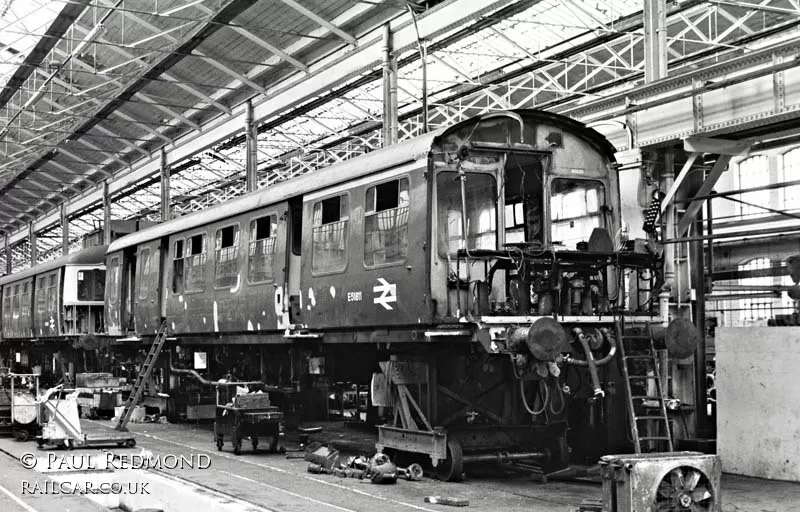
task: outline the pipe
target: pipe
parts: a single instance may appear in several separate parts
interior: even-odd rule
[[[204,385],[217,387],[218,386],[231,386],[236,385],[240,386],[262,384],[264,383],[260,381],[234,382],[224,382],[210,381],[201,376],[199,373],[191,369],[182,369],[176,368],[170,364],[170,372],[179,375],[186,375],[192,377],[202,384]]]
[[[612,360],[616,353],[617,347],[615,339],[608,328],[602,328],[600,329],[603,334],[605,339],[610,346],[608,353],[602,358],[593,362],[597,366],[603,366]],[[585,367],[589,366],[588,361],[574,358],[570,356],[566,356],[564,359],[565,363]],[[583,335],[581,330],[581,335]]]
[[[675,238],[674,232],[675,226],[675,210],[674,201],[671,201],[667,206],[663,216],[663,233],[662,238],[664,241],[664,281],[659,294],[659,311],[663,326],[667,326],[669,322],[669,300],[674,289],[675,281],[675,246],[668,242]],[[662,175],[661,186],[662,190],[670,191],[674,182],[674,155],[671,150],[667,150],[664,155],[664,169]]]
[[[597,365],[588,342],[588,336],[585,335],[580,328],[575,328],[573,331],[584,350],[586,356],[586,360],[581,362],[580,366],[588,366],[593,389],[593,399],[596,399],[604,397],[604,392],[600,384],[599,375],[597,369]],[[574,359],[569,358],[568,363],[572,364],[576,364]]]
[[[498,452],[496,453],[476,454],[464,455],[462,459],[464,463],[490,463],[503,464],[518,461],[532,459],[547,459],[547,454],[540,452],[519,452],[515,453],[503,452]]]

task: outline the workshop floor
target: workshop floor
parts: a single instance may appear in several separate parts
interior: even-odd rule
[[[601,487],[596,484],[565,482],[538,483],[522,473],[484,471],[462,483],[446,483],[427,478],[419,482],[398,481],[397,485],[375,485],[365,481],[310,474],[306,470],[308,463],[300,459],[287,459],[284,454],[251,453],[249,444],[245,444],[241,456],[234,455],[229,444],[219,453],[213,443],[212,426],[207,424],[160,424],[144,423],[128,425],[138,441],[135,448],[106,448],[117,453],[137,454],[144,450],[156,455],[210,455],[210,466],[206,469],[186,469],[164,470],[169,476],[196,484],[202,489],[247,505],[243,510],[252,511],[295,512],[307,511],[346,512],[445,511],[454,507],[424,503],[425,496],[448,496],[470,500],[468,510],[478,511],[531,512],[573,512],[584,499],[600,499]],[[26,452],[34,452],[40,457],[47,457],[48,450],[38,450],[34,442],[22,443],[10,438],[0,438],[0,468],[0,510],[5,512],[94,511],[104,509],[79,496],[37,495],[22,495],[21,482],[45,478],[43,474],[22,468],[16,460]],[[780,512],[800,509],[800,484],[756,479],[724,474],[722,486],[724,512]],[[102,454],[98,448],[51,452],[61,454]],[[94,428],[110,426],[110,422],[92,422]],[[330,436],[341,437],[346,433],[329,429]]]

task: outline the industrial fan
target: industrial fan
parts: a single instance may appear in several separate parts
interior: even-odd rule
[[[712,485],[707,475],[697,468],[690,466],[680,466],[669,471],[660,482],[657,489],[655,499],[655,512],[664,512],[681,511],[704,512],[714,510],[715,498]]]
[[[603,512],[721,512],[720,486],[721,466],[717,456],[693,452],[668,452],[664,453],[630,454],[605,456],[600,460],[603,478]]]

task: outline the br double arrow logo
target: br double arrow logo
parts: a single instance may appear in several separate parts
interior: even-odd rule
[[[396,289],[396,284],[391,284],[383,278],[377,278],[379,285],[373,287],[373,292],[380,295],[373,298],[374,304],[379,304],[387,310],[393,310],[393,307],[388,303],[393,302],[397,302]]]

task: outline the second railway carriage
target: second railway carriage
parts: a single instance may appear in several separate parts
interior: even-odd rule
[[[76,341],[85,337],[102,335],[105,331],[104,317],[105,257],[107,246],[97,246],[82,250],[0,278],[2,336],[3,344],[7,349],[21,354],[20,359],[13,362],[29,368],[39,365],[46,369],[50,367],[53,353],[65,350],[70,351],[72,347],[59,343],[65,341]],[[23,354],[28,364],[22,364]]]
[[[625,410],[621,394],[603,399],[617,379],[614,354],[620,317],[624,314],[649,318],[655,272],[653,256],[622,247],[619,194],[612,147],[600,134],[569,118],[527,109],[480,116],[119,239],[107,251],[106,305],[109,334],[152,336],[164,321],[177,342],[166,364],[198,369],[214,378],[229,374],[242,379],[257,378],[301,389],[307,412],[326,401],[330,382],[371,383],[372,403],[390,408],[379,440],[384,447],[428,454],[448,479],[458,479],[463,463],[503,454],[511,459],[532,459],[553,467],[564,463],[570,443],[574,453],[592,459],[604,450],[625,450]]]

